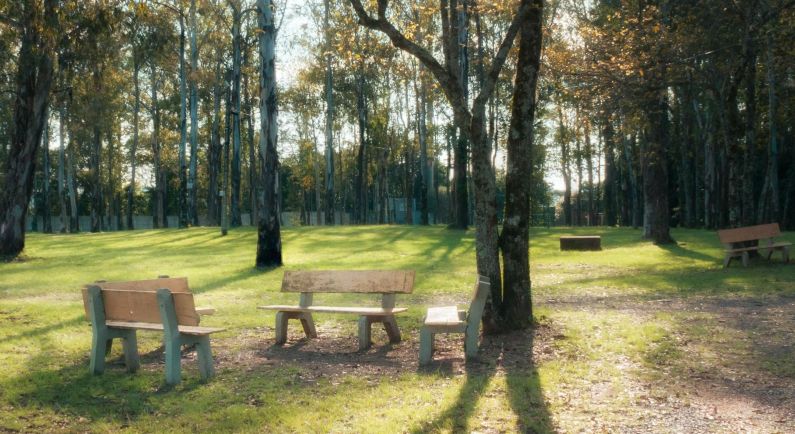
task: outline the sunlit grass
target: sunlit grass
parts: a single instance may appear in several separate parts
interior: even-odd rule
[[[398,304],[410,310],[398,320],[406,342],[414,342],[425,307],[438,301],[467,303],[475,273],[473,232],[450,231],[440,227],[365,226],[287,229],[283,234],[285,267],[265,271],[253,268],[256,236],[252,228],[235,229],[223,238],[216,229],[205,228],[70,235],[29,235],[24,260],[0,265],[0,430],[43,431],[221,431],[376,432],[547,431],[556,426],[567,431],[594,430],[593,418],[615,425],[634,405],[636,383],[698,368],[684,351],[682,336],[688,336],[688,351],[699,351],[704,369],[734,363],[720,353],[729,349],[776,376],[795,377],[795,363],[784,354],[770,356],[753,351],[745,331],[716,323],[710,314],[656,312],[660,300],[699,300],[705,297],[770,297],[780,294],[795,295],[795,266],[757,260],[752,267],[723,269],[721,249],[714,232],[690,230],[673,231],[679,245],[661,247],[642,241],[638,230],[606,228],[534,228],[531,249],[533,290],[540,322],[551,325],[559,336],[546,343],[555,354],[538,363],[529,359],[526,371],[504,372],[493,367],[499,355],[492,355],[483,370],[473,373],[411,371],[397,376],[342,375],[309,383],[301,380],[304,366],[237,366],[228,362],[208,384],[200,383],[193,363],[186,361],[186,380],[174,389],[163,388],[163,365],[156,351],[161,341],[156,333],[141,333],[139,345],[145,359],[142,371],[132,376],[115,367],[99,377],[88,375],[89,326],[85,322],[78,288],[94,280],[130,280],[166,275],[188,277],[198,305],[214,306],[218,314],[203,320],[204,325],[228,328],[212,340],[221,356],[232,357],[247,345],[240,337],[255,340],[262,348],[272,345],[273,314],[254,309],[260,303],[295,303],[295,295],[278,293],[284,269],[413,269],[418,271],[414,294],[398,297]],[[559,235],[601,234],[602,252],[560,252],[557,244]],[[324,314],[317,323],[338,328],[342,334],[355,335],[355,317]],[[359,305],[379,302],[356,295],[327,295],[322,301]]]

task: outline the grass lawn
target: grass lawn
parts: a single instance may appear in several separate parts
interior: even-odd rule
[[[483,340],[480,360],[465,365],[461,336],[442,337],[433,365],[423,370],[417,364],[419,325],[428,304],[467,303],[475,277],[473,233],[434,227],[367,226],[288,229],[283,234],[285,268],[262,272],[253,268],[256,234],[252,228],[237,229],[220,238],[218,229],[163,230],[71,235],[29,235],[24,260],[0,264],[0,431],[159,432],[203,431],[294,432],[795,432],[795,265],[754,259],[751,267],[722,269],[722,252],[714,232],[675,229],[676,246],[658,247],[640,240],[640,231],[628,229],[534,229],[531,235],[533,297],[538,328]],[[92,281],[152,278],[163,274],[188,277],[198,305],[214,306],[218,312],[201,323],[228,329],[212,337],[217,376],[206,384],[199,380],[194,351],[183,354],[183,383],[173,388],[165,387],[163,355],[158,333],[138,332],[143,367],[136,375],[124,372],[119,345],[115,345],[104,376],[93,376],[87,371],[91,332],[84,317],[79,287]],[[278,293],[284,269],[416,269],[415,293],[397,298],[409,311],[398,319],[405,341],[392,346],[376,324],[372,349],[357,352],[355,316],[316,315],[319,339],[304,340],[298,325],[292,325],[286,346],[274,346],[274,313],[255,309],[258,304],[296,303],[298,295]],[[559,252],[560,234],[601,234],[603,252]],[[329,295],[316,301],[362,305],[361,295]],[[795,242],[795,234],[789,233],[783,238]]]

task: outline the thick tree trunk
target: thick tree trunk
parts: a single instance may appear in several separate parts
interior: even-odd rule
[[[656,99],[650,101],[646,111],[648,120],[645,148],[642,159],[644,206],[644,238],[651,240],[656,244],[665,244],[673,242],[669,227],[668,174],[666,152],[668,144],[668,116],[667,97],[664,91],[658,91]]]
[[[58,25],[57,0],[45,0],[43,12],[38,1],[26,0],[22,6],[20,51],[16,79],[16,92],[14,102],[11,144],[7,157],[6,176],[3,190],[0,193],[0,256],[17,256],[24,248],[26,210],[32,193],[36,154],[41,143],[42,130],[46,117],[49,93],[53,77],[53,58]]]
[[[276,30],[273,19],[272,0],[257,0],[259,31],[261,72],[260,79],[260,139],[259,154],[262,191],[260,198],[261,215],[258,224],[258,240],[256,260],[256,267],[282,266],[282,253],[278,199],[278,186],[277,123],[277,108],[275,66],[275,46]]]
[[[256,149],[254,133],[253,110],[253,104],[249,86],[249,76],[247,74],[243,76],[243,83],[247,129],[247,139],[249,163],[248,173],[249,187],[250,221],[250,225],[254,226],[258,220],[258,210],[256,189],[257,181],[257,166]],[[248,65],[250,49],[247,47],[244,53],[243,60],[243,66]],[[313,164],[314,162],[314,154],[313,156]]]
[[[533,165],[534,120],[536,104],[536,88],[540,63],[542,35],[543,0],[523,0],[532,4],[532,12],[522,24],[519,34],[519,49],[512,104],[511,125],[507,143],[506,192],[505,218],[500,239],[504,267],[503,296],[500,312],[502,318],[501,327],[513,330],[526,327],[532,323],[532,305],[529,260],[529,239],[531,176]]]

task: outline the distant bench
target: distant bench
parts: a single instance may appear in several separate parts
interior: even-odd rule
[[[181,380],[181,345],[196,345],[200,375],[205,380],[212,376],[214,371],[209,335],[225,329],[199,326],[199,309],[195,308],[193,295],[189,292],[187,278],[160,278],[151,280],[116,282],[97,282],[86,286],[82,292],[87,317],[91,321],[93,334],[90,367],[91,372],[98,374],[104,373],[105,359],[114,338],[122,339],[126,367],[129,372],[135,372],[140,366],[136,330],[163,331],[166,363],[166,383],[175,384]],[[210,314],[214,309],[206,308],[200,310]]]
[[[784,262],[789,262],[789,252],[791,243],[787,242],[776,242],[774,238],[781,236],[781,232],[778,223],[767,224],[721,230],[718,231],[718,237],[725,247],[724,268],[728,267],[732,259],[741,258],[743,266],[748,266],[749,260],[749,252],[762,250],[763,249],[767,250],[767,258],[769,261],[774,251],[780,251]]]
[[[371,324],[376,323],[383,323],[391,343],[398,343],[402,338],[394,315],[408,310],[395,307],[395,297],[397,293],[408,294],[412,292],[415,275],[415,271],[394,271],[369,270],[365,271],[285,271],[280,292],[300,292],[299,305],[276,305],[258,306],[258,309],[276,310],[276,344],[284,344],[287,339],[287,327],[289,319],[297,319],[301,321],[305,333],[308,338],[316,338],[317,334],[311,313],[328,313],[351,314],[359,316],[358,328],[359,350],[369,349],[371,342]],[[312,304],[314,293],[356,293],[381,295],[381,307],[360,307],[320,306]]]
[[[559,240],[560,244],[560,251],[572,250],[593,251],[601,250],[601,236],[561,236]]]

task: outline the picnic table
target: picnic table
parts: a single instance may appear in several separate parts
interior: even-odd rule
[[[312,313],[352,314],[359,316],[358,325],[359,350],[369,349],[371,342],[371,324],[382,323],[391,343],[401,342],[400,332],[394,315],[407,311],[406,308],[395,307],[396,294],[410,294],[413,290],[415,272],[402,270],[367,270],[361,271],[337,270],[327,271],[285,271],[280,292],[300,293],[299,305],[274,305],[258,306],[258,309],[276,310],[276,344],[284,344],[287,339],[287,326],[290,319],[300,320],[307,338],[316,338],[317,334]],[[314,294],[351,293],[380,295],[381,307],[353,306],[324,306],[314,304]]]

